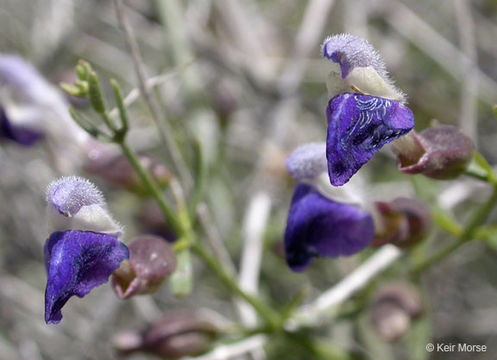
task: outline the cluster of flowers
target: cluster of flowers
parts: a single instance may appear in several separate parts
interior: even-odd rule
[[[426,213],[426,209],[413,200],[403,199],[390,204],[378,203],[367,211],[359,206],[361,201],[343,194],[350,194],[350,178],[384,146],[393,142],[393,150],[397,155],[399,168],[403,173],[414,174],[421,173],[432,178],[447,179],[460,175],[464,171],[472,157],[474,149],[471,140],[451,126],[441,126],[428,129],[419,134],[414,131],[414,115],[405,104],[405,96],[393,86],[380,55],[366,40],[347,34],[342,34],[327,38],[322,47],[323,55],[338,65],[330,74],[327,82],[330,98],[326,112],[328,121],[327,142],[320,144],[309,144],[295,150],[287,159],[286,164],[289,174],[298,181],[290,208],[285,235],[286,261],[293,271],[304,271],[317,256],[330,258],[355,254],[370,245],[378,246],[389,242],[401,246],[412,244],[414,238],[419,239],[429,222]],[[323,185],[323,175],[328,174],[327,184]],[[342,187],[339,191],[331,187]],[[378,216],[371,216],[374,211]]]
[[[450,126],[438,126],[419,133],[414,132],[414,115],[405,104],[405,96],[393,86],[380,55],[366,40],[346,34],[327,37],[322,47],[323,55],[338,66],[330,74],[327,82],[330,98],[326,112],[328,123],[326,143],[309,144],[295,150],[286,161],[287,171],[298,183],[293,196],[285,233],[285,250],[287,263],[293,271],[303,271],[318,257],[332,258],[354,254],[369,246],[380,246],[389,242],[401,247],[409,246],[423,238],[430,222],[427,209],[412,199],[398,199],[390,203],[380,202],[366,206],[354,185],[353,175],[384,146],[392,142],[399,169],[408,174],[420,173],[436,179],[449,179],[460,175],[466,168],[474,152],[472,141]],[[117,296],[122,299],[155,291],[162,281],[174,271],[176,264],[175,252],[164,239],[153,236],[139,237],[128,247],[118,240],[124,231],[108,212],[103,196],[93,184],[81,177],[63,177],[49,185],[47,195],[50,235],[45,244],[45,264],[48,277],[45,295],[45,322],[55,324],[62,320],[61,309],[72,296],[82,297],[112,277],[112,286]],[[15,56],[0,56],[0,140],[9,140],[29,147],[40,141],[64,140],[54,144],[60,153],[69,144],[77,145],[88,153],[96,144],[68,118],[66,100],[26,62]],[[112,183],[118,183],[135,190],[139,182],[125,160],[100,156],[86,170],[99,173]],[[163,346],[167,349],[176,334],[159,324],[147,332],[132,336],[134,346],[120,345],[124,353]],[[169,176],[167,169],[157,166],[147,158],[141,158],[158,181],[166,181]],[[194,321],[185,326],[197,336],[200,331],[205,341],[215,331]],[[64,122],[64,126],[46,120],[54,116]],[[157,338],[168,340],[157,345]],[[129,340],[130,333],[121,338]]]

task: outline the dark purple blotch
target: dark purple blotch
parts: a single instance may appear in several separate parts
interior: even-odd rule
[[[45,258],[45,264],[48,276],[45,294],[45,321],[49,324],[58,324],[62,318],[61,309],[72,296],[84,297],[94,288],[108,281],[109,276],[119,267],[121,262],[129,257],[129,252],[126,246],[118,240],[117,235],[80,231],[67,231],[63,232],[54,232],[47,240],[44,248]]]
[[[300,272],[306,269],[311,263],[315,257],[325,257],[332,258],[351,255],[360,251],[369,245],[374,236],[374,225],[371,215],[352,205],[339,203],[324,197],[310,186],[303,184],[298,184],[295,191],[288,217],[285,235],[285,249],[287,265],[294,271]]]
[[[326,154],[328,162],[328,171],[331,184],[335,186],[340,186],[346,183],[381,147],[406,134],[414,127],[414,116],[410,109],[395,101],[367,95],[345,93],[330,99],[327,109],[328,129],[327,135]]]
[[[0,138],[4,138],[10,140],[19,144],[23,146],[31,146],[44,138],[44,135],[40,132],[20,126],[14,125],[8,118],[4,110],[0,105]]]

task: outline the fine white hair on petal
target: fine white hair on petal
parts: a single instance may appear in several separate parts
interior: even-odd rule
[[[326,144],[324,143],[310,143],[302,146],[293,151],[286,159],[286,168],[291,177],[298,181],[309,180],[314,178],[327,169],[326,150]]]
[[[327,37],[322,45],[322,50],[323,56],[340,65],[341,79],[337,76],[327,79],[327,84],[330,96],[334,96],[340,93],[347,92],[353,92],[385,98],[405,103],[405,95],[395,87],[393,82],[390,78],[384,62],[378,51],[365,39],[349,34],[340,34]]]
[[[46,199],[49,204],[62,214],[69,216],[73,216],[79,211],[81,207],[91,205],[98,205],[105,206],[105,201],[101,192],[95,185],[85,178],[74,176],[70,176],[68,177],[63,177],[50,183],[47,189]]]
[[[360,37],[345,33],[327,37],[323,43],[322,46],[323,55],[330,59],[335,53],[339,53],[344,60],[349,64],[350,69],[357,67],[365,67],[370,66],[374,68],[381,77],[388,78],[388,73],[384,61],[379,53],[367,40]]]
[[[369,211],[368,200],[364,190],[366,186],[365,180],[361,174],[357,174],[351,178],[349,182],[339,187],[334,186],[330,184],[329,176],[327,172],[323,172],[312,181],[308,183],[316,188],[320,194],[331,200],[342,203],[360,206],[364,210]]]
[[[115,234],[121,234],[123,230],[121,225],[115,221],[107,209],[106,203],[102,194],[98,188],[88,180],[77,176],[70,176],[61,178],[52,182],[47,189],[47,194],[49,230],[52,232],[73,230]]]

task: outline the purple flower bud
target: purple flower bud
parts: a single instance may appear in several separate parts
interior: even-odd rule
[[[192,356],[197,355],[207,350],[211,341],[213,340],[217,333],[216,327],[209,322],[201,319],[194,314],[182,312],[176,312],[167,314],[142,332],[137,332],[129,331],[118,334],[113,340],[114,346],[122,355],[127,355],[139,351],[153,354],[166,359],[177,359],[186,356]]]
[[[285,249],[287,264],[294,271],[299,272],[305,270],[312,262],[314,257],[327,257],[332,258],[351,255],[356,253],[367,247],[373,239],[374,233],[373,217],[354,206],[333,201],[323,196],[311,187],[303,184],[298,184],[295,191],[288,217],[285,235]]]
[[[330,100],[327,110],[328,126],[326,152],[328,163],[328,169],[331,185],[340,186],[346,183],[381,147],[406,134],[414,127],[414,117],[410,109],[397,102],[381,98],[355,94],[342,94]]]
[[[287,170],[291,177],[298,181],[311,180],[322,173],[326,171],[327,167],[326,156],[326,143],[311,143],[302,146],[293,151],[288,157],[285,162]]]
[[[156,236],[152,236],[148,235],[139,237],[129,245],[129,260],[122,263],[120,268],[113,273],[112,284],[114,290],[117,296],[121,299],[126,299],[138,294],[146,294],[155,292],[162,282],[175,270],[176,264],[176,257],[173,250],[166,240]]]
[[[371,323],[374,329],[379,336],[386,341],[394,341],[400,338],[406,333],[410,326],[411,320],[420,316],[422,312],[420,296],[416,289],[402,283],[393,283],[382,287],[375,295],[370,310],[370,317]]]
[[[414,199],[406,198],[398,198],[389,203],[383,202],[376,202],[375,205],[380,216],[379,220],[382,224],[376,224],[376,230],[374,242],[370,246],[377,247],[389,243],[402,248],[407,248],[416,244],[426,236],[431,228],[432,223],[429,208],[422,203]]]
[[[91,174],[98,176],[110,184],[116,186],[139,193],[147,193],[140,179],[124,155],[109,153],[107,149],[103,149],[99,151],[92,151],[90,160],[85,165],[84,170]],[[162,187],[166,186],[170,180],[171,174],[165,165],[161,164],[154,159],[146,155],[139,155],[140,164],[151,173],[155,181]]]
[[[61,309],[72,296],[84,297],[94,288],[106,282],[113,271],[117,269],[122,261],[128,257],[128,250],[125,245],[119,242],[116,235],[103,234],[80,231],[53,232],[45,244],[45,264],[48,276],[45,294],[45,321],[49,324],[58,324],[62,318]]]
[[[420,133],[414,132],[394,147],[397,154],[397,163],[400,171],[407,174],[422,174],[431,178],[443,180],[456,178],[464,172],[468,166],[473,156],[475,150],[474,145],[471,139],[463,134],[453,126],[443,125],[426,129]]]

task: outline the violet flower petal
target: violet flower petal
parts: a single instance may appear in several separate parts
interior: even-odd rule
[[[33,145],[44,138],[44,135],[40,132],[35,131],[35,130],[20,126],[15,126],[8,118],[4,110],[0,105],[0,138],[8,139],[19,144],[20,145],[28,147]]]
[[[49,324],[58,324],[62,318],[61,309],[72,296],[84,297],[94,288],[108,281],[109,276],[119,267],[121,262],[129,257],[129,252],[126,246],[117,240],[117,235],[113,235],[79,231],[67,231],[65,232],[54,232],[47,240],[44,248],[45,258],[45,264],[48,275],[45,297],[45,321]]]
[[[285,248],[287,264],[293,271],[300,272],[306,269],[311,263],[314,257],[326,257],[333,258],[344,255],[352,255],[367,247],[374,237],[374,225],[371,215],[351,205],[338,203],[324,197],[311,187],[303,184],[298,184],[295,191],[288,217],[285,235]]]
[[[394,101],[368,95],[352,94],[341,94],[330,100],[327,110],[328,125],[326,154],[328,161],[328,171],[331,184],[335,186],[340,186],[346,183],[364,164],[368,162],[377,151],[385,145],[409,132],[414,126],[414,116],[410,109]]]

